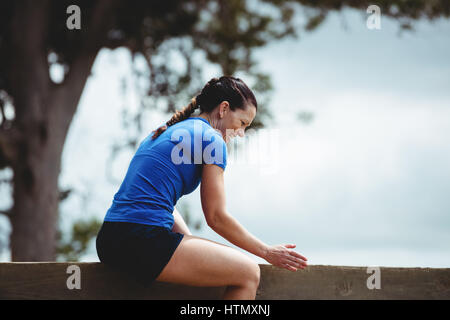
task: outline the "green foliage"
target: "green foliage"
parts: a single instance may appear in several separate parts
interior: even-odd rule
[[[314,119],[314,115],[312,112],[308,111],[302,111],[297,114],[298,121],[299,120],[304,124],[306,125],[311,123]]]
[[[201,219],[194,220],[192,213],[188,204],[186,203],[185,203],[180,206],[177,206],[177,209],[185,222],[189,229],[199,231],[202,227],[203,223]]]
[[[206,63],[218,66],[223,75],[240,75],[255,91],[259,104],[257,116],[252,125],[253,129],[263,127],[270,119],[269,100],[273,87],[269,76],[259,69],[252,53],[270,42],[299,34],[301,30],[310,31],[317,29],[325,20],[329,12],[350,8],[360,10],[363,15],[369,3],[365,1],[345,0],[255,0],[251,1],[233,0],[149,0],[145,1],[107,0],[57,0],[37,1],[16,0],[0,2],[0,168],[17,167],[16,161],[24,161],[15,154],[23,154],[22,150],[12,143],[10,137],[28,127],[38,127],[47,121],[39,117],[39,123],[26,123],[27,116],[37,114],[43,110],[33,110],[31,105],[22,104],[20,108],[12,103],[22,97],[25,85],[47,88],[49,94],[65,92],[67,98],[78,102],[79,96],[73,94],[74,88],[82,88],[85,84],[76,81],[86,57],[95,57],[101,49],[127,48],[132,54],[134,61],[143,58],[149,69],[145,72],[135,69],[135,76],[146,80],[147,85],[142,93],[141,107],[137,114],[125,114],[123,126],[137,129],[122,145],[114,146],[114,151],[124,147],[135,148],[144,127],[141,122],[143,111],[156,108],[163,102],[168,113],[181,108],[199,91],[206,80],[201,77]],[[450,6],[448,0],[379,0],[376,4],[380,6],[382,14],[400,20],[402,28],[411,29],[411,21],[422,18],[431,20],[450,16]],[[99,220],[75,222],[68,240],[59,235],[58,259],[78,261],[100,226]],[[58,64],[63,67],[65,74],[61,83],[52,83],[50,77],[39,83],[18,81],[16,67],[25,64],[27,68],[27,76]],[[82,28],[78,31],[68,31],[66,27],[66,7],[76,4],[82,9]],[[184,68],[176,68],[170,63],[174,54],[184,60]],[[305,25],[300,28],[294,24],[299,13],[307,18]],[[14,50],[23,49],[28,43],[24,39],[26,34],[32,45],[20,55]],[[5,116],[6,106],[14,109],[14,117],[10,119]],[[12,63],[18,56],[24,60],[22,64]],[[183,217],[191,224],[190,215],[187,210]],[[203,55],[206,59],[195,60],[197,54]],[[66,198],[70,192],[62,192],[61,199]],[[61,118],[61,125],[70,120]]]
[[[83,254],[85,254],[88,247],[92,240],[94,240],[100,229],[102,222],[96,219],[92,219],[88,220],[79,220],[73,224],[69,237],[66,240],[62,235],[61,230],[59,230],[58,235],[58,239],[56,251],[58,261],[79,261]]]

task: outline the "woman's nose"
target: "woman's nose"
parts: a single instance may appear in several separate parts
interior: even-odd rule
[[[238,128],[237,133],[240,137],[244,137],[245,135],[245,133],[243,129],[239,129]]]

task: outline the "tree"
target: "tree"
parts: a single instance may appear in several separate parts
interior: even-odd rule
[[[228,0],[167,0],[163,1],[87,0],[18,0],[0,2],[0,169],[10,168],[12,172],[13,207],[4,212],[10,219],[12,226],[10,243],[13,261],[29,261],[54,260],[59,198],[62,194],[58,187],[62,151],[67,133],[92,66],[99,51],[103,48],[127,47],[134,56],[144,56],[148,66],[149,87],[146,94],[152,98],[143,103],[142,108],[153,108],[161,101],[165,102],[167,111],[173,111],[195,94],[204,82],[200,76],[201,66],[193,58],[193,52],[203,52],[209,61],[220,66],[224,74],[242,73],[253,80],[252,86],[260,95],[259,100],[268,101],[262,92],[270,92],[271,85],[269,76],[258,71],[257,65],[252,56],[253,50],[277,39],[296,35],[298,31],[294,24],[295,11],[312,12],[304,28],[311,31],[322,23],[329,11],[350,7],[365,10],[368,3],[357,1],[302,1],[260,0],[250,1]],[[383,14],[400,19],[413,20],[423,17],[431,19],[450,15],[447,1],[399,1],[379,1]],[[66,22],[68,18],[67,8],[72,5],[79,6],[81,14],[81,29],[68,30]],[[162,58],[175,51],[185,60],[185,72],[174,70]],[[55,82],[49,75],[49,68],[59,64],[64,70],[64,79]],[[254,126],[262,126],[268,118],[268,110],[263,103]],[[135,146],[136,140],[129,143]]]

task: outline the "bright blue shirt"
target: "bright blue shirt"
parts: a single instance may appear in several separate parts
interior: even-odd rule
[[[179,198],[194,191],[200,183],[203,163],[215,164],[225,170],[227,159],[227,151],[225,142],[219,132],[212,128],[208,120],[198,117],[192,117],[168,127],[155,141],[151,139],[153,132],[142,141],[131,161],[125,177],[118,191],[115,195],[111,206],[105,215],[105,221],[118,221],[160,226],[172,229],[174,222],[173,214],[174,208]]]

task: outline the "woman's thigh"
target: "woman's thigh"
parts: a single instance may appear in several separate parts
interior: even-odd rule
[[[205,239],[189,235],[185,235],[172,256],[169,262],[165,267],[156,280],[195,286],[225,286],[234,285],[239,286],[245,284],[246,280],[252,283],[259,281],[259,265],[243,253],[233,248]]]

